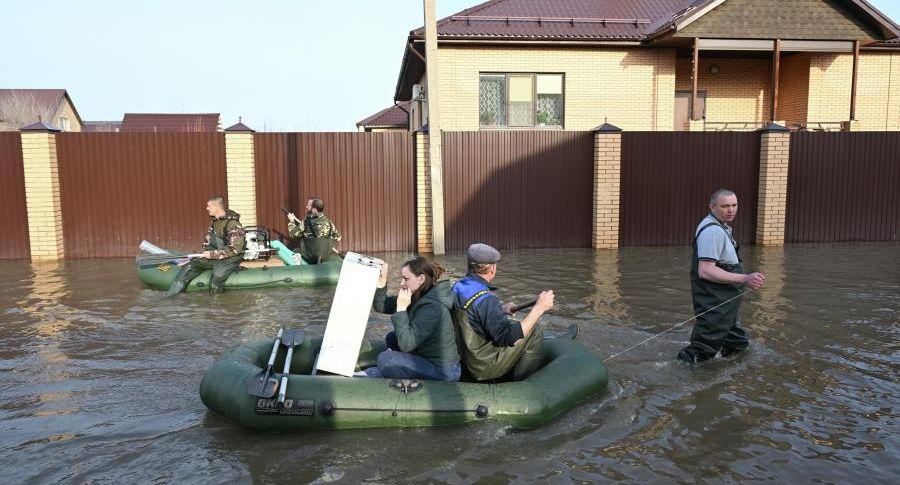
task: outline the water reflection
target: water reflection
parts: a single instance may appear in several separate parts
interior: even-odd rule
[[[607,324],[621,325],[631,320],[626,307],[623,302],[623,298],[619,286],[621,275],[619,264],[619,252],[612,250],[598,250],[593,253],[593,266],[594,272],[592,280],[594,292],[589,298],[591,304],[592,316],[602,316]]]

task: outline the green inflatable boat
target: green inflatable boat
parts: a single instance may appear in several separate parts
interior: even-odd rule
[[[268,287],[284,287],[330,285],[337,284],[343,260],[336,256],[320,264],[312,265],[275,266],[259,265],[244,267],[230,275],[225,284],[226,290]],[[160,262],[160,255],[156,255],[147,258],[139,256],[135,259],[139,278],[154,289],[167,290],[181,269],[174,261]],[[185,291],[196,291],[207,290],[212,271],[207,270],[191,281]]]
[[[323,338],[305,339],[294,351],[283,404],[279,405],[276,394],[268,398],[250,390],[263,374],[273,346],[273,340],[259,341],[240,345],[227,350],[206,374],[199,387],[203,403],[211,410],[251,430],[286,432],[308,430],[393,427],[419,427],[452,425],[478,421],[500,422],[519,428],[529,428],[541,425],[585,399],[604,390],[608,382],[607,370],[598,357],[576,341],[564,339],[546,340],[543,345],[546,365],[523,381],[495,383],[452,382],[402,379],[352,378],[340,376],[310,375]],[[374,365],[377,354],[385,348],[384,342],[364,341],[357,364],[360,369]],[[283,370],[286,349],[280,345],[274,369]]]

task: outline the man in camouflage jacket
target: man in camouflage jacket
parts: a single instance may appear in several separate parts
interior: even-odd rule
[[[219,293],[224,291],[224,284],[230,274],[237,270],[242,260],[245,246],[245,239],[244,230],[239,220],[240,215],[230,209],[226,209],[224,198],[220,196],[215,196],[208,199],[207,208],[211,221],[202,249],[203,257],[193,259],[181,269],[175,280],[169,289],[166,296],[171,296],[184,290],[193,279],[205,270],[212,269],[212,274],[209,284],[210,293]]]
[[[301,221],[292,214],[287,215],[289,219],[288,230],[289,236],[293,238],[300,238],[299,252],[304,261],[309,264],[317,264],[327,259],[332,255],[335,242],[340,241],[342,236],[334,224],[324,213],[324,203],[321,199],[314,197],[307,200],[307,216]]]

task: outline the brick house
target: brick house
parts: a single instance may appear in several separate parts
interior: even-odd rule
[[[753,129],[771,121],[791,127],[809,129],[900,130],[900,75],[900,47],[898,25],[863,0],[561,0],[540,2],[525,0],[491,0],[438,21],[438,74],[443,130],[516,129],[544,129],[589,130],[606,121],[627,130],[698,130]],[[426,122],[424,103],[413,98],[426,89],[423,27],[410,32],[394,96],[395,101],[411,101],[410,130]]]
[[[71,98],[65,89],[0,89],[0,131],[16,131],[25,126],[41,121],[63,131],[82,131],[83,122]]]

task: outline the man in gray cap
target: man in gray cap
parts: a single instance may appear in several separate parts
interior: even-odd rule
[[[497,379],[506,376],[516,380],[523,379],[539,368],[542,363],[541,347],[542,332],[537,320],[554,305],[554,294],[552,290],[541,291],[528,315],[521,322],[509,318],[515,305],[511,303],[502,304],[493,291],[497,289],[489,284],[496,277],[497,265],[501,258],[500,252],[489,245],[479,243],[470,245],[467,251],[468,271],[466,276],[453,285],[455,303],[452,314],[457,328],[463,362],[468,373],[478,381]]]

